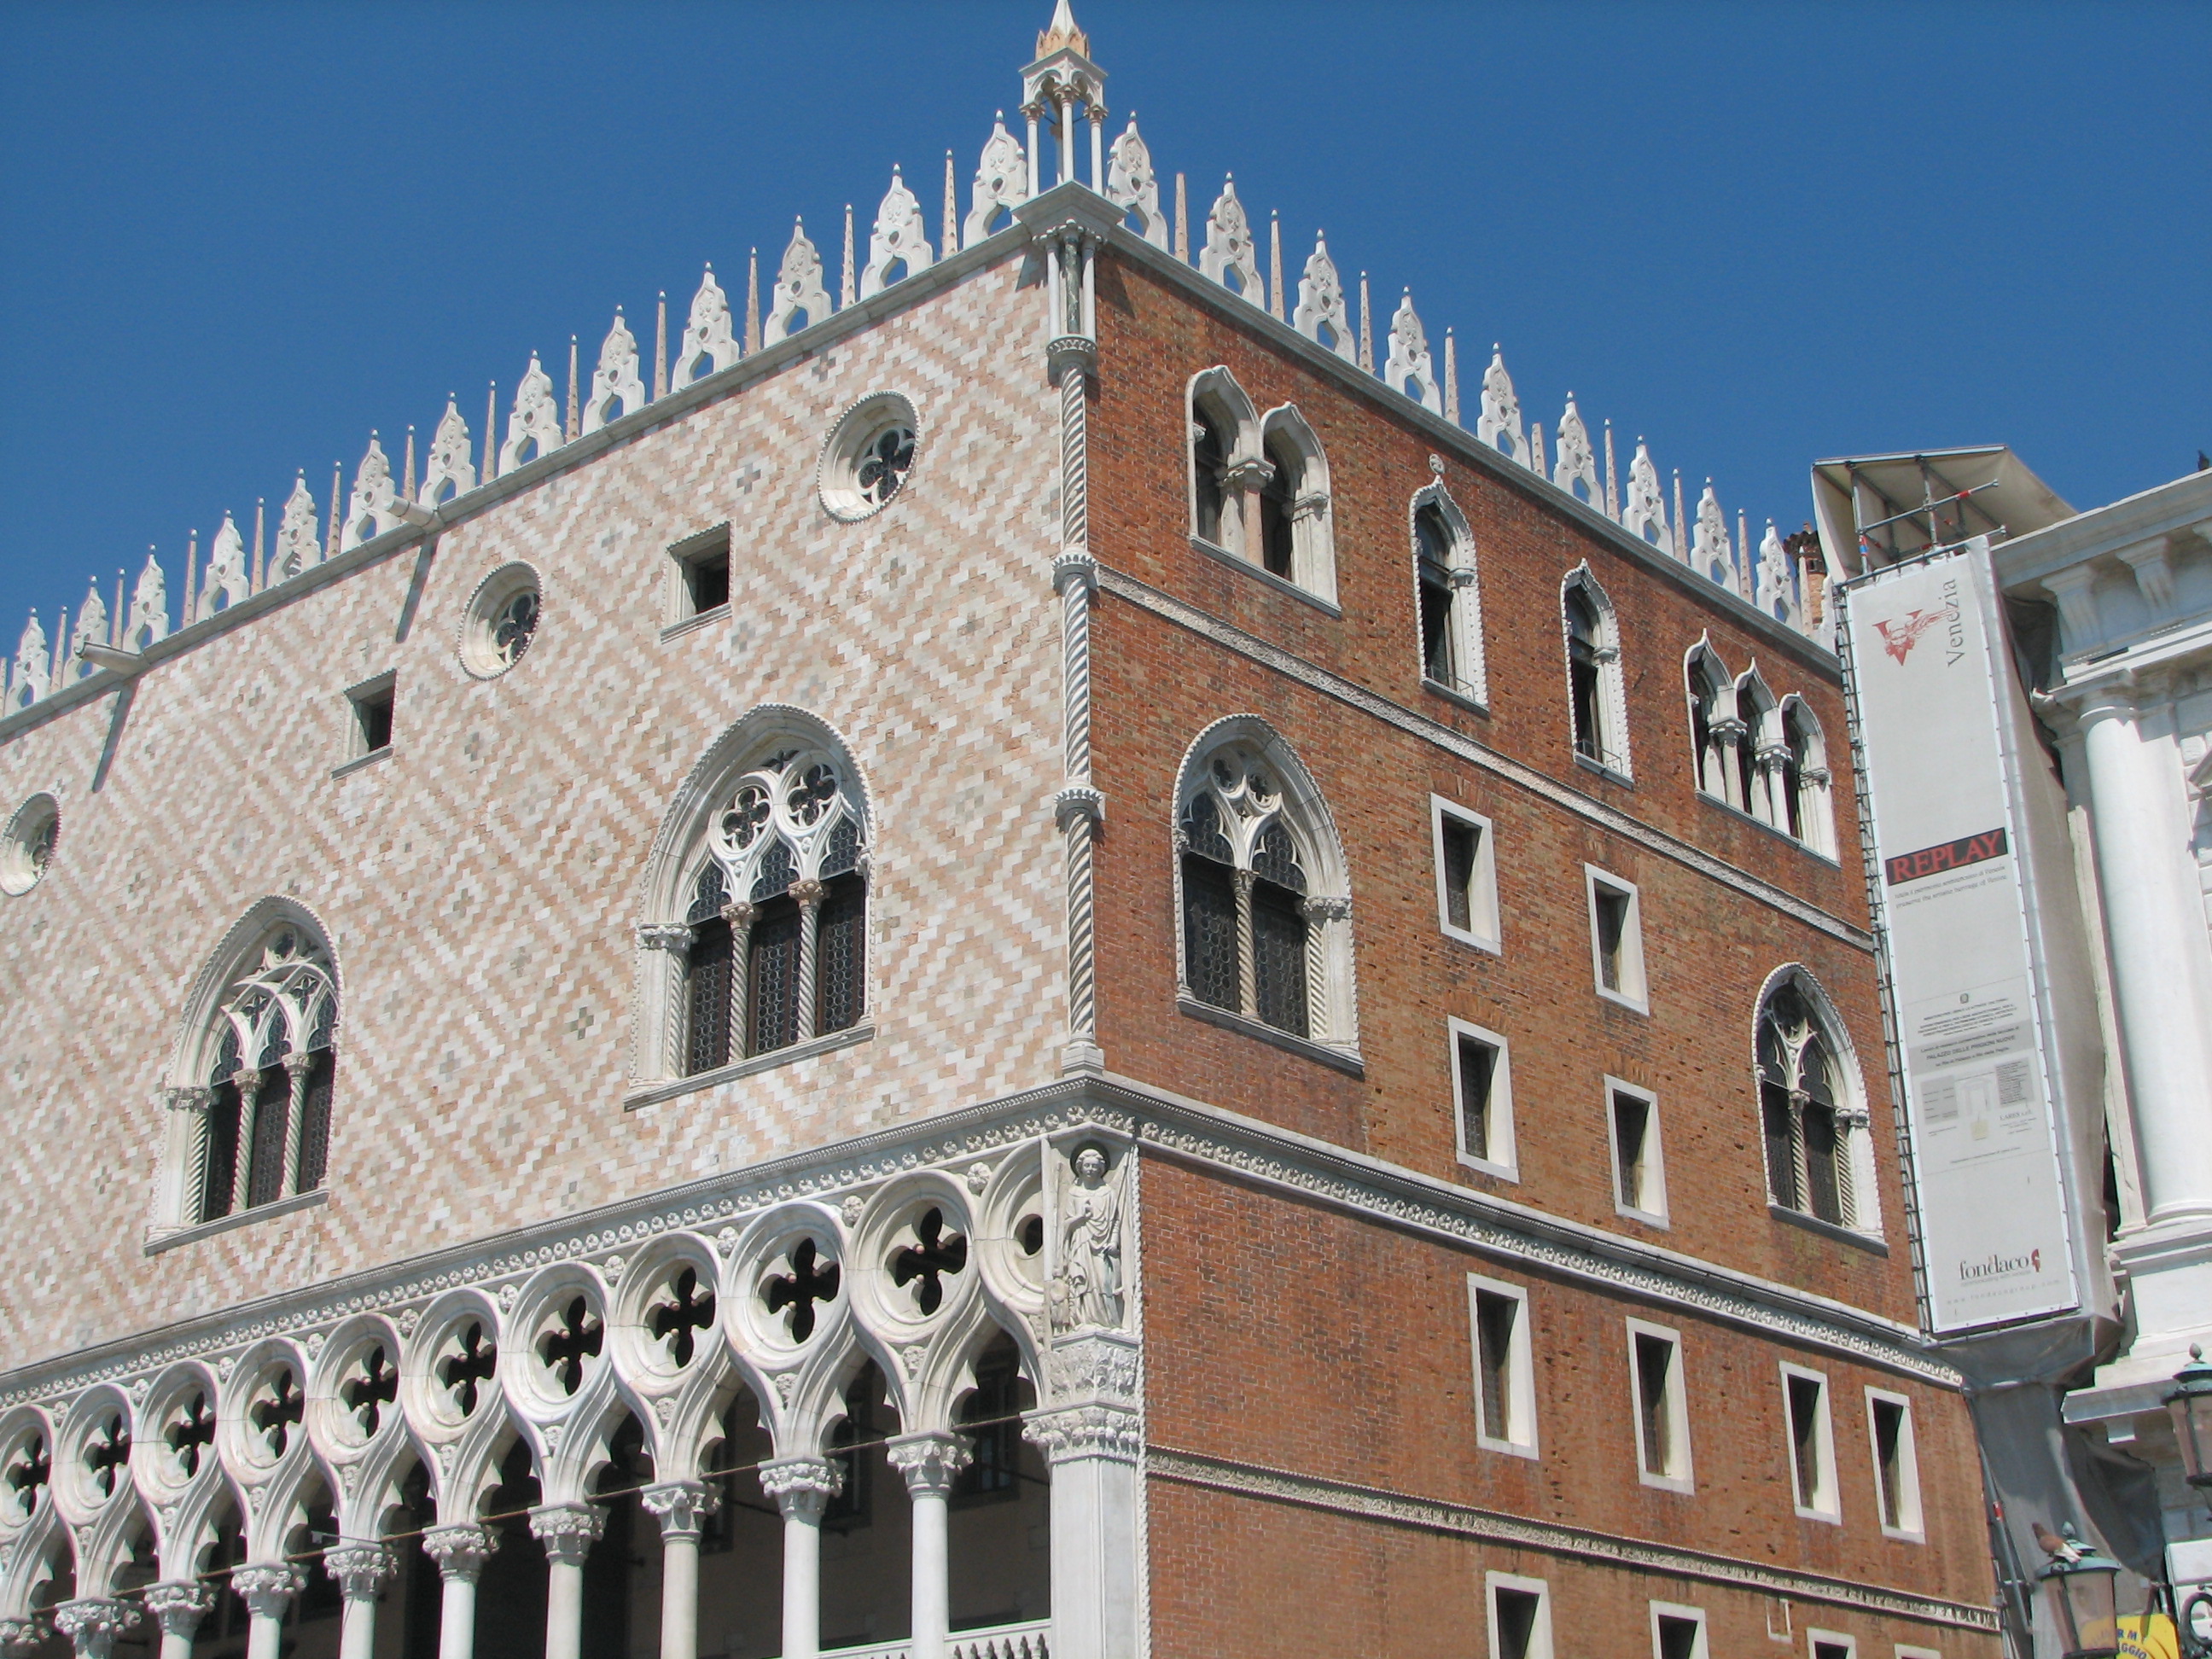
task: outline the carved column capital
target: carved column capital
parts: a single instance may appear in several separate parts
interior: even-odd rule
[[[1082,334],[1063,334],[1052,338],[1047,345],[1048,367],[1051,374],[1060,376],[1070,369],[1088,372],[1096,362],[1097,351],[1095,341]]]
[[[1097,562],[1086,548],[1067,547],[1054,557],[1052,570],[1055,593],[1064,594],[1070,585],[1079,582],[1088,592],[1095,592],[1097,583]]]
[[[45,1632],[37,1616],[21,1617],[0,1618],[0,1656],[7,1659],[28,1659],[45,1639]]]
[[[664,1539],[698,1540],[705,1519],[720,1510],[720,1494],[718,1489],[701,1480],[690,1480],[657,1483],[642,1488],[639,1497],[643,1508],[659,1520]]]
[[[768,1461],[759,1466],[758,1475],[764,1492],[776,1502],[783,1516],[818,1522],[828,1501],[842,1489],[842,1472],[826,1458],[801,1456]]]
[[[324,1559],[325,1570],[338,1582],[347,1600],[373,1601],[393,1581],[398,1571],[397,1557],[388,1547],[376,1541],[347,1540],[326,1550]]]
[[[528,1512],[531,1530],[544,1546],[550,1562],[580,1565],[605,1531],[605,1510],[595,1505],[580,1501],[541,1505]]]
[[[1741,742],[1749,731],[1747,723],[1740,718],[1733,716],[1724,716],[1710,721],[1709,729],[1713,738],[1719,742],[1731,745]]]
[[[720,914],[722,920],[735,932],[749,927],[757,915],[757,908],[750,899],[737,899],[722,905]]]
[[[1024,1426],[1024,1437],[1040,1448],[1051,1465],[1094,1458],[1133,1465],[1139,1460],[1145,1443],[1141,1414],[1134,1407],[1095,1402],[1027,1413]]]
[[[68,1601],[53,1610],[54,1627],[69,1638],[76,1654],[86,1659],[107,1659],[117,1638],[139,1622],[141,1614],[137,1607],[118,1597],[92,1597]]]
[[[819,905],[826,893],[826,887],[820,880],[811,878],[802,878],[791,883],[787,890],[788,894],[802,910],[812,908]]]
[[[281,1620],[287,1613],[293,1601],[305,1587],[307,1579],[304,1571],[291,1563],[263,1563],[248,1564],[234,1570],[231,1577],[232,1588],[241,1596],[253,1617]]]
[[[687,951],[692,943],[693,935],[690,925],[680,923],[641,925],[637,929],[637,942],[641,949],[677,952]]]
[[[1328,922],[1348,920],[1352,913],[1352,901],[1346,896],[1312,896],[1302,899],[1299,908],[1304,917],[1310,921]]]
[[[924,1431],[891,1438],[885,1449],[888,1461],[903,1476],[911,1497],[948,1497],[959,1474],[972,1462],[972,1453],[964,1437],[947,1431]]]
[[[1221,477],[1224,488],[1231,489],[1257,489],[1266,487],[1275,477],[1275,468],[1272,464],[1262,459],[1247,459],[1230,463],[1222,469]]]
[[[141,1595],[145,1607],[155,1616],[164,1634],[188,1641],[216,1604],[215,1587],[200,1580],[159,1581],[146,1586]]]
[[[499,1534],[482,1523],[464,1522],[434,1526],[424,1531],[421,1546],[436,1564],[443,1580],[475,1583],[489,1556],[498,1548]]]
[[[215,1091],[210,1088],[200,1086],[173,1086],[163,1091],[163,1103],[169,1110],[205,1111],[212,1103]]]

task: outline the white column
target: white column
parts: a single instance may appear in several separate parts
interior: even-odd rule
[[[231,1584],[245,1601],[250,1614],[247,1659],[281,1659],[283,1624],[291,1603],[306,1584],[306,1574],[295,1565],[282,1563],[254,1563],[234,1570]]]
[[[604,1533],[605,1511],[587,1503],[571,1502],[544,1505],[530,1511],[531,1530],[544,1544],[549,1564],[544,1659],[580,1659],[583,1567],[590,1550]]]
[[[116,1638],[138,1622],[142,1613],[132,1603],[112,1597],[89,1597],[65,1601],[54,1610],[53,1624],[70,1641],[78,1659],[109,1659]]]
[[[1060,1404],[1028,1414],[1024,1434],[1043,1451],[1050,1467],[1052,1651],[1054,1659],[1126,1659],[1139,1651],[1141,1579],[1137,1528],[1142,1497],[1139,1466],[1144,1439],[1141,1414],[1135,1400],[1138,1351],[1135,1339],[1120,1331],[1093,1328],[1054,1337],[1053,1370],[1069,1384],[1058,1396]]]
[[[376,1607],[382,1593],[397,1572],[397,1562],[392,1552],[381,1543],[362,1540],[344,1541],[325,1552],[324,1567],[340,1584],[343,1596],[340,1659],[374,1659]]]
[[[803,1456],[771,1461],[760,1466],[759,1475],[764,1492],[776,1501],[785,1520],[784,1544],[781,1659],[817,1659],[819,1650],[819,1529],[826,1502],[842,1488],[839,1468],[824,1458]]]
[[[2212,1024],[2205,915],[2194,878],[2178,753],[2171,736],[2147,735],[2145,715],[2117,688],[2080,706],[2098,870],[2148,1217],[2151,1224],[2212,1219]]]
[[[702,1521],[719,1508],[720,1492],[702,1481],[694,1480],[656,1483],[640,1492],[644,1509],[660,1521],[664,1547],[660,1632],[660,1659],[696,1659],[698,1552]]]
[[[439,1659],[472,1659],[477,1587],[484,1563],[498,1546],[498,1534],[479,1523],[453,1523],[430,1528],[422,1537],[422,1547],[437,1565],[442,1580]]]
[[[911,1505],[912,1574],[910,1639],[912,1659],[945,1659],[949,1639],[949,1557],[947,1501],[957,1475],[973,1459],[963,1438],[946,1431],[926,1431],[892,1438],[887,1447],[887,1458],[905,1479]]]
[[[159,1659],[189,1659],[197,1630],[215,1605],[214,1587],[200,1580],[161,1581],[147,1586],[142,1595],[146,1607],[158,1620],[161,1633]]]

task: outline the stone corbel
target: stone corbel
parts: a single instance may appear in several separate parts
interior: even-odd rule
[[[2155,619],[2163,621],[2171,615],[2175,596],[2174,575],[2166,541],[2163,540],[2122,551],[2118,556],[2132,570],[2137,586]]]
[[[2042,577],[2042,586],[2052,595],[2059,608],[2064,653],[2070,656],[2087,651],[2102,643],[2104,634],[2099,605],[2094,591],[2098,572],[2093,565],[2080,565]]]
[[[171,1111],[192,1111],[204,1112],[213,1103],[215,1091],[211,1088],[198,1086],[171,1086],[162,1091],[163,1104]]]
[[[1244,459],[1230,461],[1222,470],[1221,477],[1224,490],[1258,490],[1266,487],[1274,477],[1276,470],[1273,464],[1262,459],[1249,458]]]
[[[1331,923],[1348,921],[1352,914],[1352,901],[1346,896],[1314,896],[1303,899],[1299,906],[1302,914],[1309,921]]]
[[[675,952],[688,951],[693,940],[692,928],[689,924],[680,923],[641,924],[635,931],[639,949]]]
[[[1592,655],[1595,661],[1602,665],[1612,665],[1618,663],[1621,653],[1618,645],[1608,642],[1596,645],[1593,647]]]

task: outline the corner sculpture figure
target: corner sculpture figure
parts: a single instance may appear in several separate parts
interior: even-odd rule
[[[1060,1288],[1055,1299],[1067,1325],[1117,1328],[1121,1322],[1120,1197],[1108,1177],[1108,1159],[1097,1146],[1085,1146],[1075,1153],[1071,1164],[1077,1182],[1066,1194],[1061,1234]]]

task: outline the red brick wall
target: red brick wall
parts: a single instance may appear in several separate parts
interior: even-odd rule
[[[1148,1436],[1155,1445],[1984,1606],[1992,1593],[1971,1425],[1961,1398],[1917,1381],[1695,1317],[1678,1307],[1632,1302],[1157,1158],[1146,1162],[1143,1186]],[[1644,1602],[1656,1597],[1706,1607],[1715,1655],[1747,1651],[1764,1629],[1765,1598],[1608,1567],[1154,1479],[1150,1490],[1155,1632],[1160,1653],[1279,1654],[1296,1631],[1308,1650],[1409,1654],[1479,1652],[1484,1569],[1549,1578],[1560,1654],[1645,1652]],[[1540,1457],[1525,1459],[1476,1444],[1466,1275],[1470,1272],[1528,1288]],[[1695,1493],[1647,1488],[1638,1480],[1624,1317],[1634,1316],[1681,1333]],[[1842,1525],[1796,1517],[1778,1361],[1824,1373],[1831,1391]],[[1911,1400],[1927,1543],[1890,1540],[1879,1529],[1863,1389],[1869,1382]],[[1949,1655],[1995,1650],[1979,1638],[1801,1603],[1796,1620],[1869,1637],[1938,1646]]]
[[[1093,623],[1094,772],[1111,805],[1097,863],[1101,1039],[1110,1068],[1447,1179],[1909,1319],[1912,1308],[1872,957],[1864,951],[1109,593]],[[1717,601],[1640,568],[1523,489],[1448,461],[1445,479],[1474,526],[1480,557],[1492,714],[1468,713],[1420,689],[1406,502],[1429,478],[1430,440],[1372,398],[1346,392],[1131,267],[1106,265],[1100,277],[1101,381],[1091,459],[1092,546],[1102,561],[1419,710],[1856,922],[1864,915],[1855,854],[1842,870],[1694,796],[1681,654],[1706,629],[1737,669],[1752,652]],[[1364,1079],[1176,1012],[1171,836],[1176,769],[1191,738],[1217,718],[1263,713],[1294,746],[1329,801],[1352,872]],[[1769,1217],[1749,1043],[1752,1011],[1768,974],[1802,961],[1830,988],[1854,1037],[1871,1108],[1887,1258]],[[1191,374],[1225,361],[1261,408],[1294,399],[1320,434],[1331,465],[1341,621],[1190,549],[1187,536],[1184,390]],[[1558,584],[1587,557],[1620,610],[1637,783],[1615,787],[1573,763],[1567,729]],[[1445,1017],[1480,1024],[1510,1038],[1521,1180],[1510,1183],[1468,1170],[1455,1159]],[[1494,820],[1504,951],[1496,957],[1449,939],[1437,927],[1428,798],[1434,791]],[[1614,1214],[1602,1079],[1610,1073],[1658,1094],[1672,1226],[1658,1229]],[[1582,866],[1587,860],[1639,884],[1651,1013],[1641,1016],[1601,999],[1594,988]],[[1839,750],[1844,722],[1836,685],[1811,662],[1760,650],[1778,689],[1804,692]],[[1838,774],[1838,836],[1856,848],[1848,775]]]

